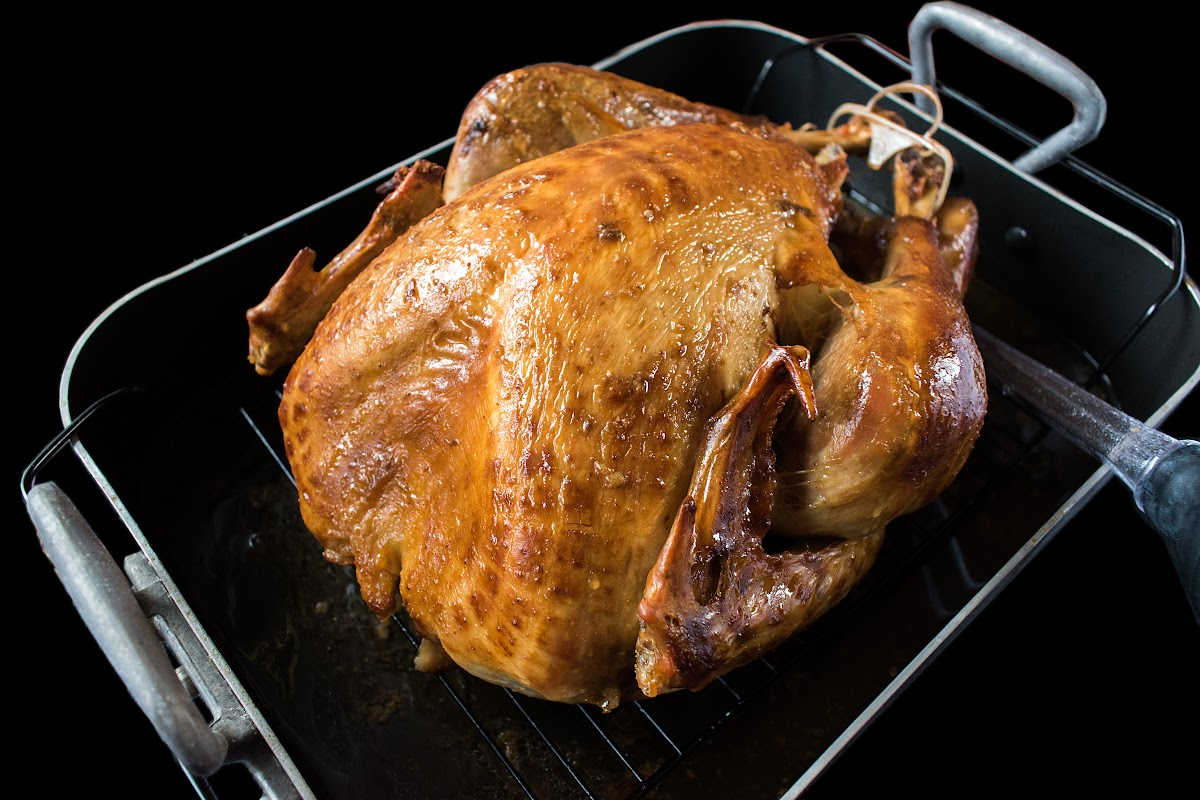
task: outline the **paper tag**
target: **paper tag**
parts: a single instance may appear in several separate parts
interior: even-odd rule
[[[921,143],[919,138],[907,133],[899,131],[893,128],[870,121],[869,126],[871,133],[871,139],[868,154],[868,165],[875,170],[879,170],[887,160],[900,151]]]

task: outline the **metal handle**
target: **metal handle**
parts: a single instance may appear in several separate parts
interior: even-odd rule
[[[224,764],[229,747],[226,738],[209,728],[170,663],[159,636],[142,611],[122,571],[71,500],[55,483],[46,481],[31,488],[26,499],[27,510],[36,527],[41,545],[89,630],[139,706],[183,766],[196,775],[211,775]]]
[[[936,84],[931,36],[935,30],[944,29],[1055,91],[1070,101],[1075,110],[1071,123],[1013,162],[1016,168],[1029,173],[1035,173],[1055,163],[1096,138],[1106,119],[1106,101],[1095,81],[1068,59],[1025,33],[990,15],[954,2],[937,2],[923,5],[909,25],[909,47],[914,81],[932,86]],[[932,113],[932,105],[923,98],[918,98],[919,108]]]

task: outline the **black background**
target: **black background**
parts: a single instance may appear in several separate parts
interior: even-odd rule
[[[46,17],[9,29],[7,130],[18,140],[10,149],[9,265],[7,394],[17,402],[10,412],[9,663],[19,750],[8,760],[10,777],[26,774],[52,794],[116,792],[135,797],[188,796],[189,787],[85,632],[39,551],[16,492],[18,470],[57,429],[57,381],[70,346],[92,318],[131,288],[258,229],[454,132],[461,108],[487,77],[527,63],[554,59],[588,64],[652,33],[696,19],[730,16],[763,20],[811,36],[857,29],[906,52],[905,29],[917,6],[846,3],[666,7],[564,4],[549,12],[508,4],[483,10],[450,3],[422,8],[279,10],[273,19],[248,19],[245,10],[176,9],[170,17],[103,10]],[[1156,795],[1193,776],[1200,705],[1200,638],[1161,546],[1137,516],[1120,486],[1109,485],[814,788],[820,797],[889,789],[942,795],[998,791],[1143,789]],[[1193,217],[1193,40],[1186,21],[1162,2],[1059,15],[1039,3],[976,4],[1050,44],[1092,74],[1109,98],[1108,127],[1080,157],[1190,221]],[[1066,102],[940,37],[939,75],[1043,135],[1070,116]],[[1200,416],[1194,397],[1163,427],[1178,436],[1200,438]]]

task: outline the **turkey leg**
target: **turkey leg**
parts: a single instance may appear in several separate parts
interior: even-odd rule
[[[882,265],[882,276],[847,293],[831,330],[818,342],[809,342],[817,354],[812,372],[820,415],[815,421],[783,421],[780,436],[790,443],[779,455],[779,487],[774,508],[773,529],[779,536],[801,538],[816,535],[853,538],[873,533],[895,517],[926,505],[955,478],[975,442],[985,416],[987,397],[983,366],[961,300],[975,260],[979,216],[970,200],[950,198],[932,223],[912,216],[895,219],[862,218],[839,226],[832,238],[842,254],[841,264],[849,273],[869,276]]]
[[[812,377],[805,348],[772,346],[742,391],[710,422],[687,496],[649,578],[638,610],[641,623],[635,656],[638,685],[649,696],[681,688],[700,689],[720,675],[763,654],[834,606],[871,566],[879,550],[887,521],[927,503],[957,472],[977,436],[987,403],[982,368],[960,301],[975,258],[978,216],[970,201],[951,198],[933,223],[913,217],[890,220],[858,216],[839,224],[843,258],[851,270],[874,283],[795,287],[784,292],[834,291],[828,299],[839,307],[832,330],[811,340],[820,353]],[[780,475],[771,441],[782,411],[791,396],[798,398],[797,411],[780,422]],[[779,553],[766,552],[762,539],[771,526],[780,537],[794,540],[794,546]],[[812,311],[810,300],[784,313],[784,317]],[[792,320],[784,328],[806,328]]]

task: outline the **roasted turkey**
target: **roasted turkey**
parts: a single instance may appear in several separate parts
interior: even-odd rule
[[[422,656],[441,651],[474,675],[538,697],[613,707],[623,698],[701,686],[774,646],[836,603],[870,568],[889,520],[930,501],[958,473],[980,430],[986,403],[983,369],[960,301],[975,255],[976,212],[968,200],[950,200],[935,218],[872,218],[843,213],[844,150],[862,131],[804,132],[708,108],[604,73],[554,66],[503,77],[484,88],[463,117],[441,204],[415,223],[383,209],[349,252],[371,253],[367,267],[336,299],[286,377],[279,416],[305,522],[334,562],[354,565],[364,600],[382,617],[404,605],[425,641]],[[293,265],[273,292],[299,308],[330,289],[307,255],[303,270]],[[426,206],[438,173],[412,169],[387,187],[393,206],[405,182]],[[792,546],[763,548],[766,533]]]

